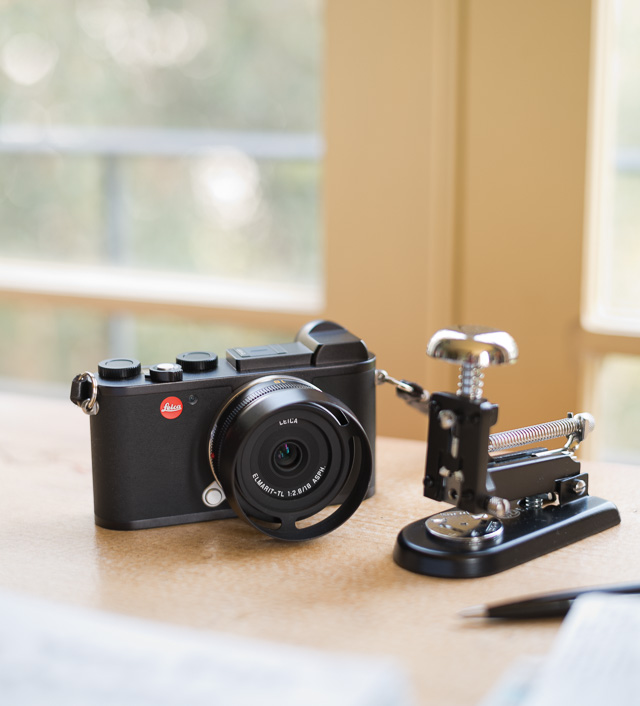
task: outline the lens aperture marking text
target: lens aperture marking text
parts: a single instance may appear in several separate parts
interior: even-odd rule
[[[280,497],[285,497],[283,490],[278,490],[272,487],[267,484],[259,477],[258,473],[254,473],[252,477],[258,486],[266,493],[273,496]]]
[[[273,497],[284,498],[290,498],[302,496],[311,490],[322,480],[326,472],[326,466],[320,466],[310,481],[303,484],[296,488],[282,490],[274,487],[264,482],[258,473],[253,473],[252,478],[258,487],[265,493]]]

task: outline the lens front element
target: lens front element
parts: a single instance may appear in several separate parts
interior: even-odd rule
[[[274,462],[277,469],[278,470],[285,473],[289,473],[295,470],[299,465],[302,458],[302,452],[300,448],[296,443],[291,441],[292,442],[284,442],[278,446],[274,454]]]
[[[268,535],[287,540],[301,540],[320,536],[336,528],[352,515],[365,497],[372,474],[372,453],[367,435],[354,415],[343,403],[312,385],[297,378],[268,376],[252,382],[231,398],[217,417],[211,432],[209,449],[213,471],[235,513]],[[334,503],[338,507],[333,513],[314,522],[307,521]],[[297,525],[302,520],[306,520],[304,528]]]

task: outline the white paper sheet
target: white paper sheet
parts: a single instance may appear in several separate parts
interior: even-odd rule
[[[493,692],[482,702],[482,706],[592,706],[628,706],[640,704],[640,596],[630,595],[598,594],[585,594],[577,599],[564,621],[551,652],[538,664],[521,660],[513,665]]]
[[[0,703],[15,706],[214,706],[219,704],[226,706],[408,706],[413,703],[406,676],[387,660],[324,652],[265,642],[253,641],[46,602],[23,596],[0,592]]]

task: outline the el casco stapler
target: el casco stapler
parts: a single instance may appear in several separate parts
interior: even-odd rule
[[[428,356],[460,365],[460,379],[456,395],[443,392],[431,394],[424,408],[428,409],[429,425],[424,494],[428,498],[449,503],[455,507],[407,525],[398,535],[393,558],[401,567],[417,573],[441,577],[466,578],[490,575],[543,555],[620,523],[619,511],[611,502],[589,495],[588,473],[583,473],[574,452],[594,426],[593,416],[585,413],[529,427],[493,434],[489,432],[498,419],[498,407],[483,396],[483,370],[490,366],[514,363],[519,353],[515,342],[508,333],[480,327],[460,327],[438,331],[432,338],[427,349]],[[526,445],[566,436],[566,443],[558,449],[537,448],[506,453],[499,453]]]

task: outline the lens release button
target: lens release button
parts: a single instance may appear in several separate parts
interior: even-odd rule
[[[218,483],[214,480],[204,491],[202,497],[204,504],[210,507],[217,507],[227,498]]]

